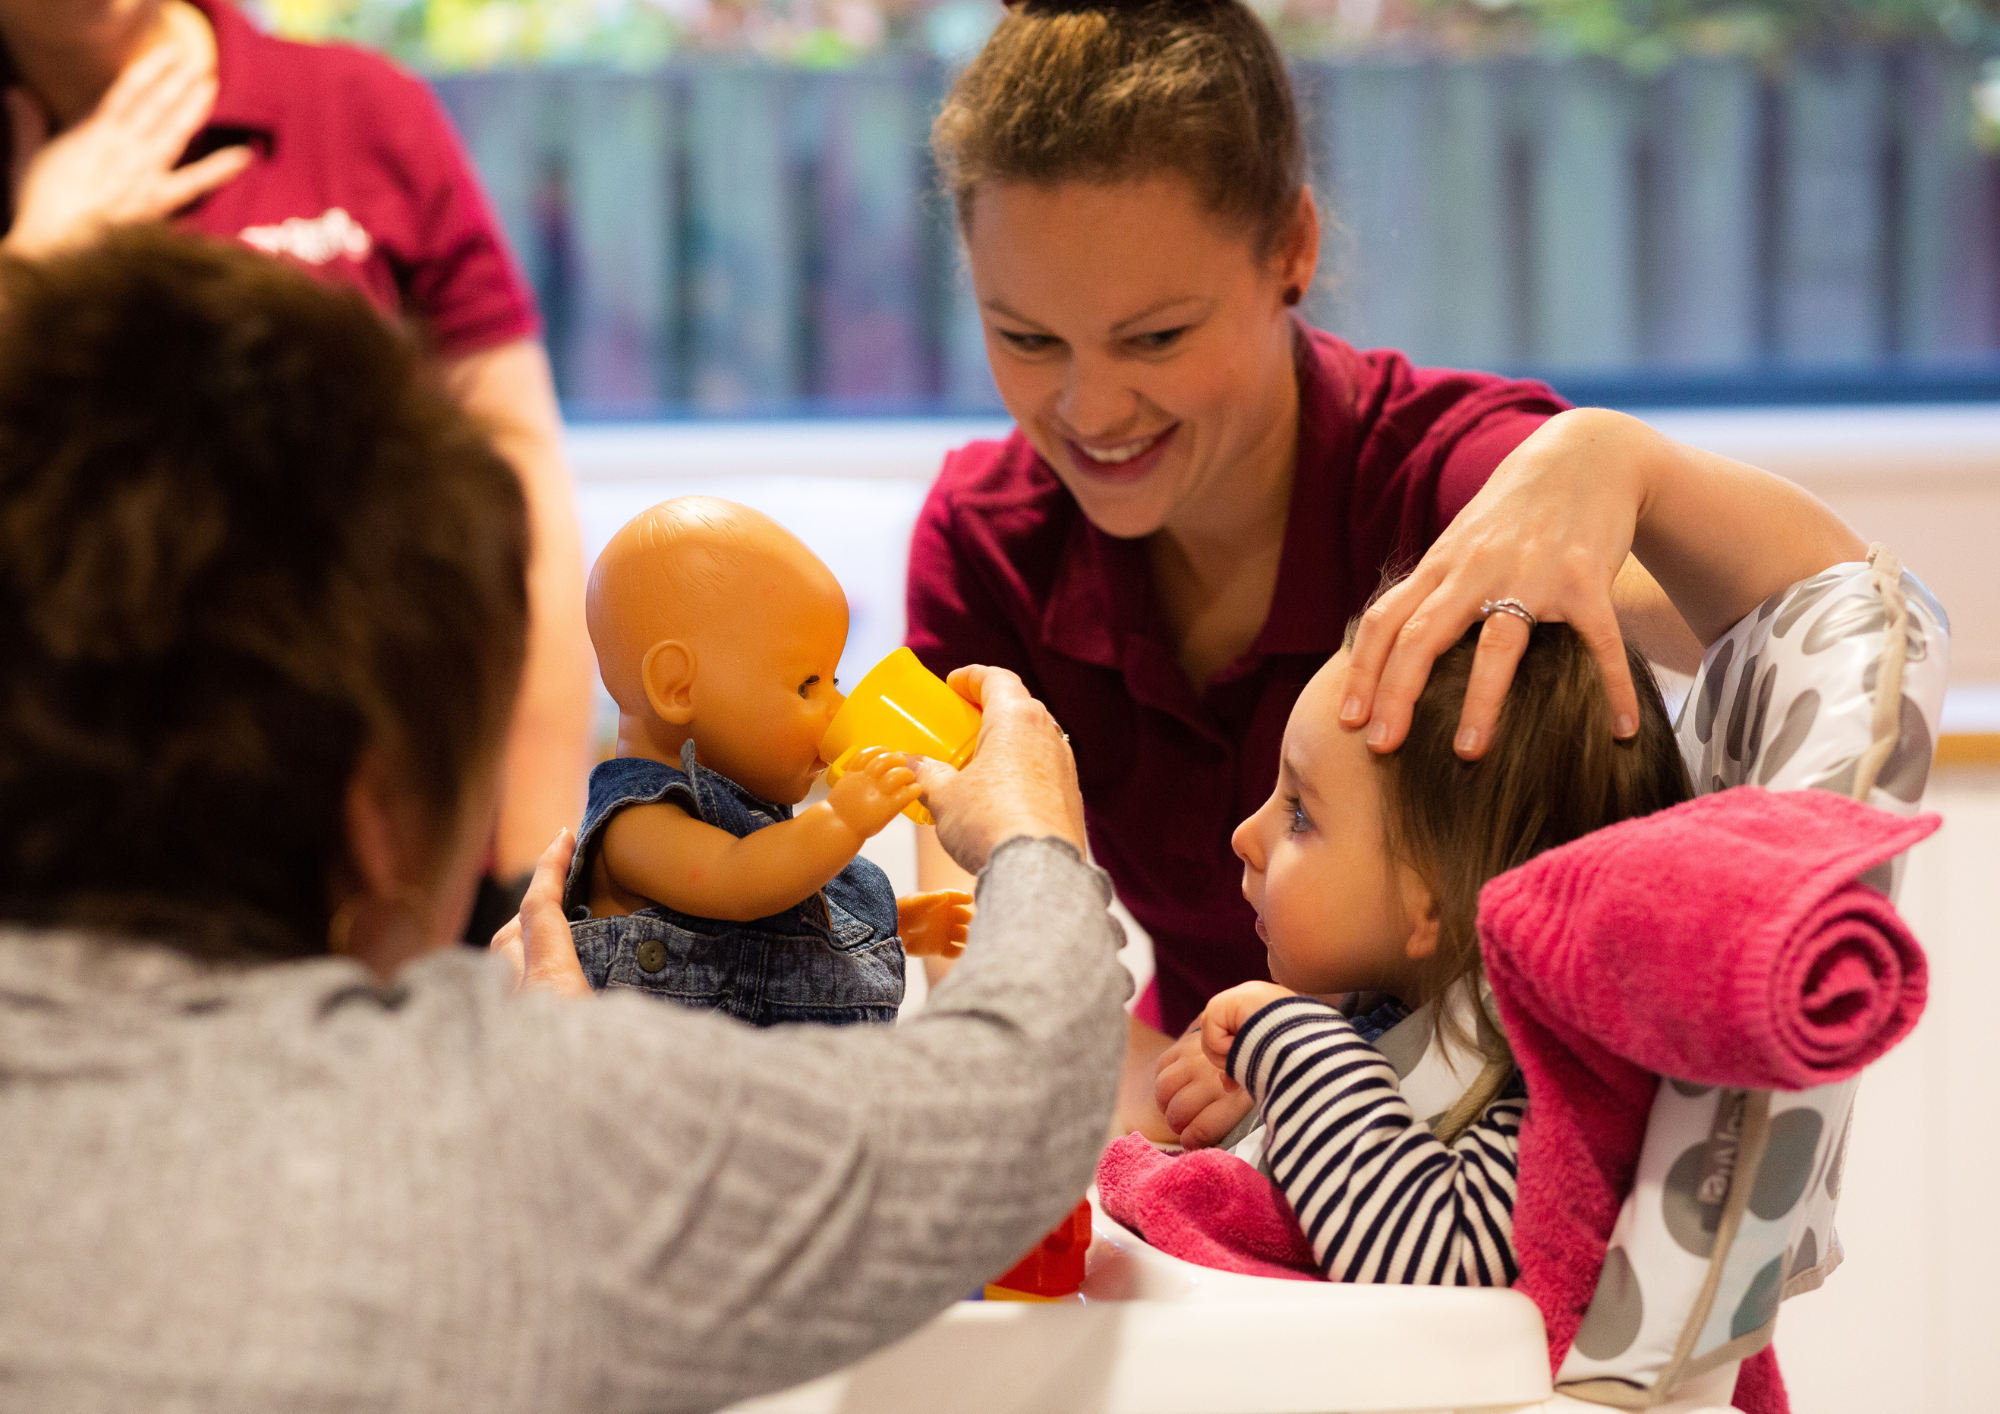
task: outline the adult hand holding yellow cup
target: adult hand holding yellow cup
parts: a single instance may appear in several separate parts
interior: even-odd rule
[[[830,723],[818,751],[827,763],[826,784],[836,784],[854,756],[867,747],[880,747],[939,760],[959,770],[974,756],[981,723],[981,711],[928,670],[907,646],[894,651],[871,669],[847,698]],[[921,825],[933,824],[932,818],[920,803],[912,803],[903,813]]]

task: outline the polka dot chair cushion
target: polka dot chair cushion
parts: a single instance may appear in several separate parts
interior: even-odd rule
[[[1723,1090],[1664,1079],[1654,1102],[1634,1188],[1616,1224],[1594,1298],[1557,1378],[1563,1393],[1634,1409],[1666,1401],[1680,1381],[1752,1355],[1771,1341],[1780,1300],[1817,1286],[1841,1260],[1834,1223],[1857,1079],[1798,1093]],[[1740,786],[1832,789],[1900,813],[1916,812],[1929,775],[1948,668],[1948,620],[1929,590],[1878,547],[1868,563],[1839,565],[1775,595],[1709,649],[1682,710],[1676,732],[1698,791]],[[1903,863],[1899,858],[1867,880],[1893,896]]]

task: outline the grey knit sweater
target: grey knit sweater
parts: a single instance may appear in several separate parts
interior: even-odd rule
[[[381,989],[355,964],[332,958],[231,970],[198,967],[176,952],[48,934],[0,933],[0,1411],[439,1411],[708,1410],[825,1372],[899,1337],[1010,1263],[1082,1193],[1107,1128],[1124,1032],[1118,938],[1102,876],[1051,841],[1003,845],[984,878],[968,953],[922,1015],[899,1027],[753,1029],[627,993],[582,1001],[509,996],[499,964],[469,951],[426,958]]]

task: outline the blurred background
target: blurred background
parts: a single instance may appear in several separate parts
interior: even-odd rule
[[[2000,64],[2000,7],[1992,0],[1271,0],[1257,6],[1290,49],[1314,144],[1316,183],[1339,223],[1308,315],[1359,344],[1395,344],[1425,362],[1540,373],[1579,400],[1660,403],[2000,396]],[[995,0],[263,0],[264,18],[282,32],[372,44],[430,75],[459,124],[543,302],[560,391],[574,416],[975,412],[995,406],[980,341],[924,147],[928,123],[952,66],[973,54],[1002,11]]]
[[[1932,957],[1932,1004],[1914,1038],[1869,1073],[1841,1212],[1848,1270],[1786,1307],[1777,1340],[1800,1414],[2000,1409],[2000,1239],[1983,1183],[2000,1165],[2000,1087],[1993,1086],[1989,1004],[2000,990],[2000,270],[2000,0],[1252,0],[1287,45],[1309,121],[1317,192],[1336,220],[1307,317],[1361,345],[1398,345],[1419,361],[1543,375],[1574,400],[1624,408],[1685,439],[1803,483],[1927,580],[1953,615],[1953,683],[1929,799],[1949,827],[1913,852],[1901,902]],[[262,0],[264,23],[298,37],[347,39],[384,50],[430,78],[457,122],[541,301],[565,412],[588,556],[634,513],[671,494],[703,491],[759,506],[798,532],[841,578],[853,611],[847,682],[901,641],[908,531],[945,450],[1004,431],[945,205],[935,197],[925,135],[949,76],[1000,19],[998,0]],[[902,890],[914,887],[914,840],[900,823],[869,846]],[[1149,970],[1143,937],[1127,958]]]

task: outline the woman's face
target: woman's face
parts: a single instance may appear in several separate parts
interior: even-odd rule
[[[1005,407],[1097,526],[1116,537],[1139,537],[1198,516],[1231,492],[1232,474],[1273,447],[1286,467],[1295,438],[1296,383],[1285,289],[1309,284],[1317,252],[1317,226],[1308,195],[1292,238],[1276,258],[1259,261],[1249,233],[1234,230],[1206,211],[1192,185],[1175,174],[1109,184],[988,183],[977,190],[966,240],[992,370]]]

